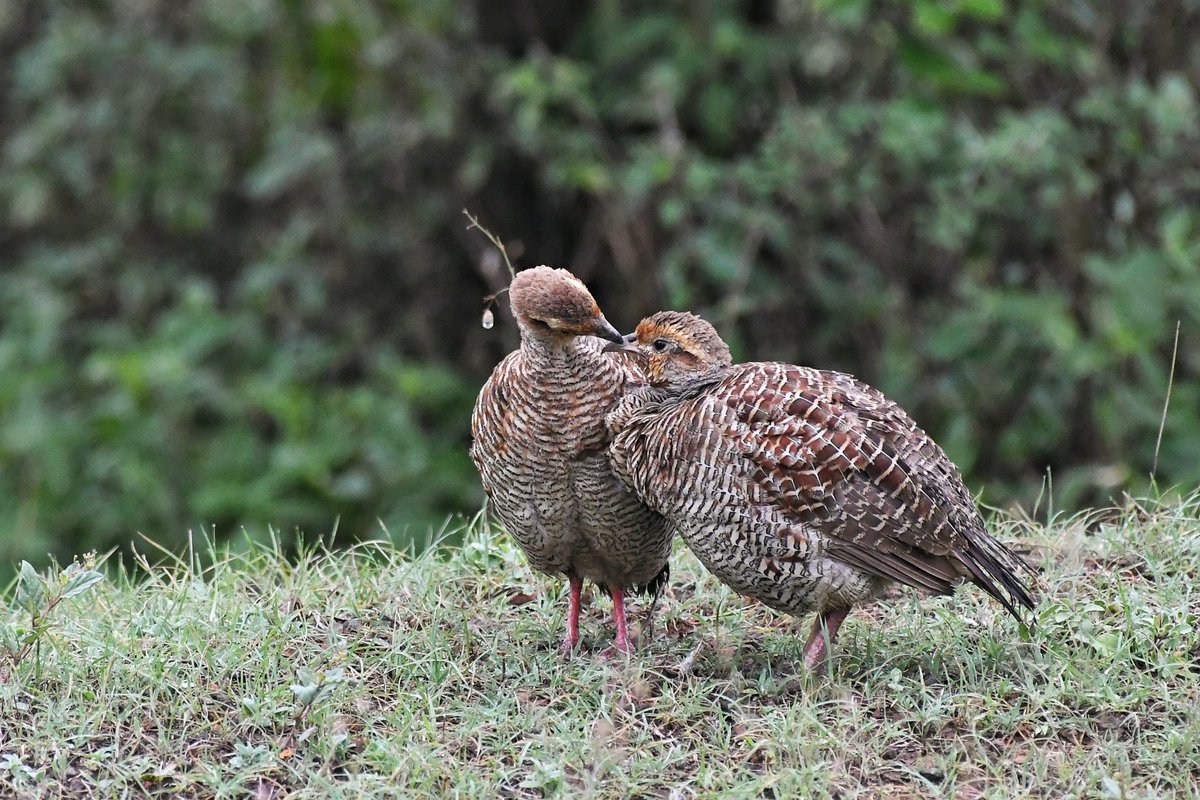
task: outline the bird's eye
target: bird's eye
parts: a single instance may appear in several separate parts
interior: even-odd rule
[[[658,352],[662,352],[666,350],[669,343],[666,339],[658,338],[653,342],[653,346],[654,350]]]

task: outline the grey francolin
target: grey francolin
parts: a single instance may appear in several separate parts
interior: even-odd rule
[[[643,320],[622,348],[643,357],[650,387],[628,395],[607,418],[614,437],[610,450],[614,469],[647,504],[667,517],[704,565],[729,587],[790,615],[815,610],[817,617],[803,651],[805,666],[812,671],[824,664],[839,627],[853,606],[875,597],[893,580],[936,593],[949,593],[964,579],[976,583],[1021,620],[1020,606],[1032,610],[1035,601],[1018,574],[1029,567],[989,534],[957,469],[939,446],[893,401],[849,375],[778,363],[731,364],[730,351],[709,323],[689,313],[661,312]]]
[[[545,573],[566,575],[570,586],[568,616],[562,650],[567,655],[577,646],[581,587],[587,578],[612,596],[617,651],[631,652],[624,611],[624,593],[631,589],[656,594],[665,586],[672,532],[668,522],[641,502],[612,472],[607,451],[609,440],[604,417],[631,388],[645,384],[638,360],[622,353],[605,353],[602,338],[621,343],[621,335],[607,322],[586,286],[568,271],[542,266],[518,272],[509,287],[510,304],[518,325],[522,344],[499,364],[481,390],[473,411],[471,456],[490,501],[490,509],[519,544],[533,567]]]

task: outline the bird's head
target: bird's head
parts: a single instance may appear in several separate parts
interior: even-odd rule
[[[639,323],[635,332],[624,337],[622,346],[610,345],[606,350],[620,350],[640,356],[644,361],[647,378],[651,385],[677,389],[681,389],[722,371],[732,364],[730,350],[710,323],[690,313],[664,310],[646,318]]]
[[[539,339],[551,341],[564,341],[576,336],[593,335],[614,342],[622,342],[620,334],[604,317],[592,296],[583,283],[566,269],[555,269],[545,265],[518,272],[511,282],[509,293],[512,311],[523,331]]]

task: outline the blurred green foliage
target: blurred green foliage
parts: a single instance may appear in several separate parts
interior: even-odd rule
[[[592,285],[609,317],[624,329],[657,307],[693,308],[717,323],[743,358],[772,358],[852,371],[891,394],[940,440],[989,502],[1032,501],[1048,468],[1060,506],[1095,502],[1145,481],[1153,463],[1176,320],[1184,333],[1158,467],[1159,482],[1200,482],[1200,174],[1200,6],[1194,1],[1092,4],[991,0],[634,3],[598,0],[569,13],[550,0],[496,3],[209,0],[76,3],[19,1],[0,8],[0,564],[59,556],[146,536],[175,545],[192,529],[328,532],[422,538],[450,512],[474,510],[482,498],[465,453],[470,404],[487,371],[516,340],[511,325],[480,329],[481,297],[502,287],[504,274],[459,214],[466,205],[529,263],[568,265]]]

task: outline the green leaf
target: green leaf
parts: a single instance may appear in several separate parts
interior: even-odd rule
[[[1004,0],[960,0],[960,8],[966,14],[985,21],[994,22],[1000,19],[1005,13]]]
[[[0,644],[9,654],[15,654],[20,648],[20,637],[16,629],[10,624],[0,625]]]
[[[244,183],[245,191],[255,200],[271,200],[290,190],[294,190],[306,181],[318,179],[329,166],[336,156],[336,149],[330,140],[320,132],[297,129],[288,129],[275,136],[266,154],[251,170]]]
[[[303,667],[297,671],[297,677],[299,682],[290,686],[292,691],[302,705],[313,705],[325,701],[330,697],[337,685],[345,681],[343,668],[339,667],[323,671],[314,671]]]
[[[306,668],[301,668],[297,674],[298,683],[292,684],[290,688],[302,705],[311,705],[315,700],[320,689],[319,673],[315,674]]]
[[[962,64],[947,54],[924,42],[914,38],[908,38],[901,42],[899,49],[900,60],[904,67],[916,78],[933,84],[936,88],[947,91],[978,95],[998,95],[1004,90],[1005,85],[1001,79],[984,69]]]
[[[63,598],[71,598],[82,594],[90,589],[96,584],[103,580],[103,574],[93,569],[73,574],[67,581],[62,594]]]
[[[44,604],[46,597],[45,583],[43,579],[28,561],[21,562],[17,595],[17,599],[19,604],[28,611],[34,611],[38,609]]]
[[[923,33],[936,36],[943,36],[952,32],[957,17],[953,10],[945,6],[940,2],[918,2],[913,5],[913,22],[916,28]]]
[[[37,583],[41,580],[40,576],[29,562],[22,560],[20,567],[20,578],[23,583]]]

